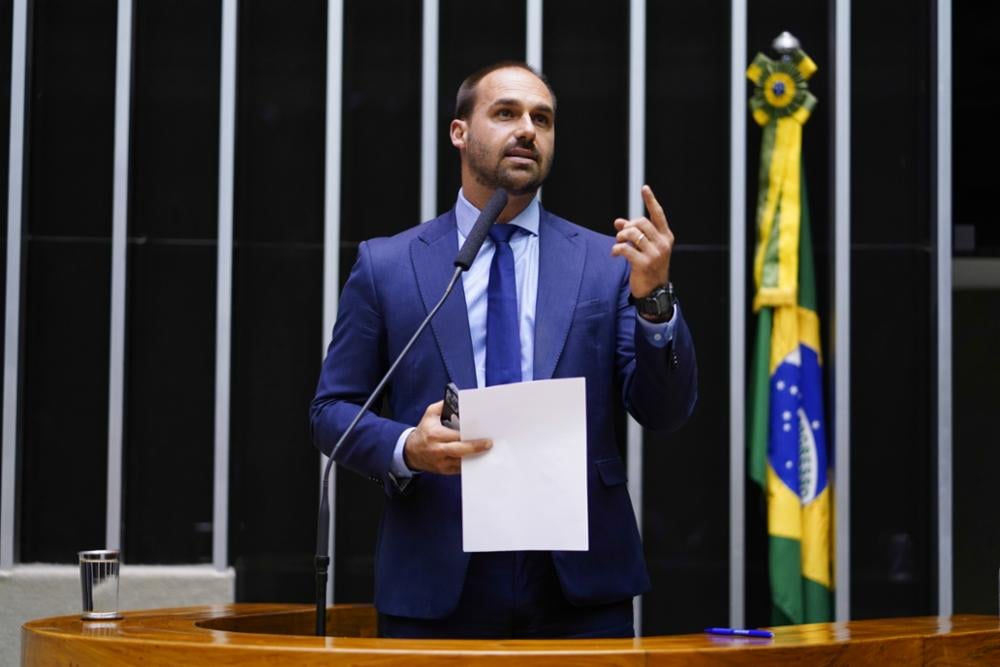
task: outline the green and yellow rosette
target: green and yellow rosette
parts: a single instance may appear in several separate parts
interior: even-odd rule
[[[807,81],[817,70],[816,64],[802,50],[795,50],[782,60],[773,60],[759,52],[747,70],[747,76],[755,85],[755,91],[749,103],[754,120],[763,127],[757,210],[757,227],[759,235],[754,265],[754,276],[757,289],[753,304],[754,312],[765,306],[794,306],[796,302],[801,201],[800,196],[802,127],[809,117],[817,101],[808,90]]]

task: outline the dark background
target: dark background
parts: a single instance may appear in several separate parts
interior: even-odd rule
[[[307,409],[321,361],[326,2],[242,0],[239,15],[232,347],[229,553],[240,601],[311,601],[318,457],[308,437]],[[852,5],[851,359],[827,362],[851,364],[851,613],[856,619],[936,612],[936,411],[934,264],[934,3],[890,0]],[[135,0],[126,353],[124,551],[131,563],[190,563],[211,561],[219,98],[220,2]],[[102,497],[106,473],[113,123],[116,5],[112,0],[38,0],[31,2],[23,244],[18,561],[73,562],[77,550],[103,543],[104,508],[80,499]],[[678,240],[672,276],[698,346],[701,400],[690,423],[678,435],[645,434],[643,530],[654,590],[643,599],[646,634],[698,631],[728,618],[729,2],[647,3],[646,178],[663,202]],[[360,241],[419,223],[421,4],[410,0],[345,0],[340,268],[345,279]],[[593,229],[611,231],[611,220],[628,212],[628,4],[545,1],[543,67],[559,95],[559,149],[544,206]],[[997,291],[956,291],[954,328],[955,610],[994,613],[1000,552],[996,474],[1000,461],[992,416],[998,403]],[[998,102],[990,39],[1000,25],[994,4],[954,3],[954,223],[974,227],[975,244],[959,254],[1000,258],[1000,237],[992,207]],[[824,331],[832,331],[833,3],[750,0],[747,62],[787,28],[820,66],[809,86],[820,102],[805,129],[804,146]],[[446,135],[455,90],[466,73],[495,60],[524,57],[524,3],[442,1],[440,7],[437,209],[449,208],[457,195],[458,163]],[[371,601],[374,540],[382,494],[368,482],[343,471],[337,477],[335,584],[337,601]],[[747,484],[747,619],[749,626],[769,623],[763,498]],[[0,2],[0,144],[8,142],[11,1]],[[747,239],[752,240],[760,130],[747,115]],[[6,189],[2,187],[3,253],[6,262]]]

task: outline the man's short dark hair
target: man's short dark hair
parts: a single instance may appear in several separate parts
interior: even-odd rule
[[[508,68],[515,68],[528,71],[542,81],[546,86],[552,99],[554,110],[556,102],[556,95],[551,85],[545,75],[523,61],[508,60],[495,63],[482,68],[469,75],[462,83],[459,88],[456,97],[455,118],[465,120],[470,116],[475,105],[477,85],[484,77],[497,70]]]

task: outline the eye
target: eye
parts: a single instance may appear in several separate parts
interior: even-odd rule
[[[551,119],[547,115],[541,114],[535,114],[533,117],[533,121],[538,125],[544,127],[548,127],[551,123]]]
[[[496,116],[501,119],[509,119],[513,117],[513,113],[510,109],[502,108],[497,111]]]

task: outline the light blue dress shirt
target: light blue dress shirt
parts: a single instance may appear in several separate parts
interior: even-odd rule
[[[517,225],[526,231],[514,235],[509,243],[514,257],[520,329],[522,381],[533,381],[534,331],[538,275],[540,206],[536,196],[523,211],[506,224]],[[491,264],[496,245],[488,235],[469,270],[462,275],[478,387],[485,387],[487,292]],[[678,307],[675,303],[675,315],[666,323],[652,323],[636,315],[638,326],[652,346],[663,347],[673,339]],[[481,212],[468,201],[460,189],[455,208],[459,248],[464,242]],[[415,428],[410,427],[401,434],[395,448],[391,471],[399,487],[403,488],[415,472],[408,468],[403,457],[403,450],[406,439]]]

